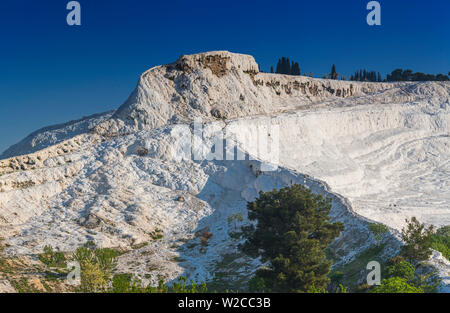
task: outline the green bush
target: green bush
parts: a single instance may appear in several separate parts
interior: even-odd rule
[[[53,250],[53,247],[46,245],[44,248],[44,252],[38,256],[39,260],[43,263],[49,267],[57,267],[61,268],[66,266],[66,260],[65,256],[63,252],[58,252]]]
[[[384,236],[384,234],[388,232],[388,229],[386,225],[377,223],[373,223],[369,224],[369,230],[372,232],[376,239],[378,245],[382,243],[381,242]]]
[[[432,237],[432,243],[431,247],[436,250],[442,253],[447,260],[450,260],[450,225],[438,229],[434,235]]]
[[[79,262],[81,269],[81,290],[85,292],[104,292],[107,287],[113,272],[117,264],[117,257],[119,253],[117,251],[108,248],[96,249],[93,244],[88,242],[87,244],[77,249],[73,255],[73,259]]]
[[[84,292],[105,292],[108,285],[108,275],[100,268],[99,264],[89,261],[85,261],[81,266],[81,284],[80,289]]]
[[[248,283],[248,291],[252,293],[262,293],[266,292],[266,288],[264,279],[260,277],[256,276],[255,276],[251,278]]]
[[[178,279],[178,281],[173,283],[173,285],[169,288],[169,292],[176,293],[205,293],[207,292],[207,288],[205,283],[201,284],[196,283],[192,280],[190,280],[190,284],[187,284],[188,280],[186,276],[183,276]]]
[[[401,261],[401,262],[393,264],[387,267],[386,271],[388,275],[388,277],[398,277],[403,279],[408,282],[413,280],[414,278],[415,268],[413,265],[406,261]]]
[[[406,280],[400,277],[393,277],[386,279],[382,280],[381,285],[374,288],[369,292],[373,293],[421,293],[425,292],[422,289],[409,284]]]
[[[134,277],[130,274],[122,273],[123,274],[118,274],[114,275],[114,276],[111,283],[111,288],[110,292],[115,293],[141,293],[145,292],[145,288],[142,287],[142,282],[141,280],[137,278],[132,278]]]

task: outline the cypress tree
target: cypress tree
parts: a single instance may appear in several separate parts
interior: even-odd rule
[[[276,73],[280,73],[281,69],[281,61],[279,58],[276,68]]]
[[[291,69],[290,62],[289,58],[287,58],[286,63],[286,74],[289,75],[291,74]]]
[[[332,66],[331,72],[329,76],[330,79],[337,79],[338,75],[336,71],[336,68],[334,63]]]

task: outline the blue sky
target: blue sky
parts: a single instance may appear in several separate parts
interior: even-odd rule
[[[258,0],[221,1],[185,0],[145,1],[135,0],[80,0],[82,8],[82,25],[69,27],[66,23],[66,0],[1,0],[0,8],[0,151],[41,127],[116,108],[124,102],[135,86],[140,73],[153,66],[175,61],[179,55],[212,50],[224,50],[252,54],[263,70],[268,71],[280,56],[287,56],[299,62],[302,72],[313,72],[317,76],[328,73],[332,64],[336,63],[337,71],[347,75],[360,68],[380,71],[383,75],[399,67],[430,73],[448,73],[450,69],[450,0],[381,0],[382,25],[369,27],[366,23],[366,6],[369,0],[273,1]]]

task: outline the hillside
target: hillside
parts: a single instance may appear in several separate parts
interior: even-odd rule
[[[345,231],[331,247],[338,264],[345,264],[376,243],[367,224],[374,221],[391,226],[391,234],[385,238],[386,247],[381,254],[386,257],[393,255],[400,245],[398,233],[407,217],[416,216],[423,222],[439,226],[450,225],[450,83],[362,83],[262,73],[252,56],[217,51],[180,57],[175,63],[156,67],[143,73],[128,100],[117,110],[37,131],[6,151],[0,161],[0,237],[5,238],[5,254],[18,256],[39,254],[47,244],[63,251],[72,251],[89,240],[101,247],[120,247],[130,252],[120,256],[119,269],[124,272],[137,272],[145,281],[155,283],[161,275],[168,281],[186,272],[198,280],[211,280],[213,274],[222,271],[244,281],[256,268],[259,262],[240,255],[236,249],[240,239],[232,238],[236,228],[226,220],[232,214],[241,213],[246,217],[246,202],[253,199],[260,190],[269,190],[298,182],[333,198],[332,218],[345,223]],[[210,151],[218,133],[225,133],[223,139],[237,139],[237,153],[255,155],[255,160],[233,158],[225,160],[194,159],[183,156],[179,149],[191,143],[186,134],[195,119],[201,119],[204,128],[203,141],[196,148],[206,156]],[[265,129],[271,136],[271,143],[279,148],[277,155],[260,156],[254,129]],[[436,253],[432,261],[440,270],[448,285],[449,262]],[[206,247],[200,243],[200,235],[206,231],[213,233]],[[277,165],[265,172],[267,163]],[[162,234],[162,238],[155,239],[155,232]],[[250,133],[250,141],[243,138]]]

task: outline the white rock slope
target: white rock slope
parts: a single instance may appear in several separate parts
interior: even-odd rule
[[[366,227],[369,220],[385,223],[395,231],[401,229],[406,217],[417,216],[421,221],[438,226],[450,225],[450,83],[360,83],[261,73],[252,56],[219,51],[181,57],[177,62],[151,69],[141,75],[137,86],[129,98],[117,111],[38,131],[6,151],[0,161],[0,234],[9,245],[5,252],[9,254],[39,253],[47,243],[67,252],[91,239],[101,246],[135,247],[144,242],[150,243],[120,258],[120,270],[152,275],[149,281],[155,282],[160,274],[171,280],[185,271],[201,280],[210,278],[223,255],[235,253],[237,242],[229,236],[235,229],[227,220],[229,215],[238,212],[245,214],[246,201],[253,199],[259,190],[268,190],[299,182],[333,198],[332,218],[345,222],[346,230],[332,247],[344,263],[373,243],[374,239]],[[279,126],[279,166],[276,171],[259,173],[259,161],[181,160],[177,151],[177,130],[184,125],[191,125],[193,118],[202,118],[207,127],[205,147],[218,130],[226,129],[236,134],[246,134],[255,126]],[[256,267],[258,261],[239,259],[242,264],[239,275],[249,275]],[[256,156],[255,142],[241,143],[240,150]],[[399,246],[398,240],[391,235],[385,254],[392,254]],[[199,236],[207,230],[213,234],[207,247],[201,246]],[[434,258],[444,277],[450,268],[442,259]],[[163,232],[163,240],[153,240],[154,233]]]

